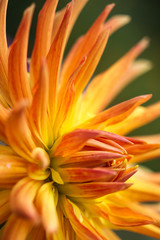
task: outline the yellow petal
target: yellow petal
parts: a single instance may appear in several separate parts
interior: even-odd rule
[[[28,78],[27,69],[27,56],[28,44],[29,32],[33,13],[35,5],[31,5],[24,13],[23,18],[17,32],[13,43],[11,46],[9,55],[8,70],[8,77],[9,91],[13,104],[22,99],[22,98],[26,98],[31,99],[31,91]]]
[[[1,240],[14,240],[12,239],[21,240],[25,240],[28,234],[32,228],[32,224],[30,222],[23,219],[19,218],[16,216],[12,214],[6,224],[3,231]]]
[[[36,203],[35,203],[41,217],[42,222],[43,226],[48,233],[55,233],[58,227],[58,222],[56,210],[56,205],[55,198],[57,198],[57,196],[54,196],[58,194],[56,190],[52,185],[52,182],[48,183],[46,183],[42,185],[42,186],[39,190],[36,199]]]
[[[44,5],[40,13],[39,13],[37,26],[36,37],[34,47],[31,58],[30,68],[32,84],[34,86],[36,82],[39,78],[39,72],[42,58],[46,57],[47,54],[49,50],[51,44],[51,40],[53,21],[54,17],[56,8],[57,6],[58,0],[47,0]]]

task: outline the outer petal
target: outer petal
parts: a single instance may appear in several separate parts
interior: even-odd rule
[[[55,233],[58,227],[58,222],[56,210],[56,204],[55,199],[57,199],[58,198],[54,196],[57,194],[58,194],[52,185],[52,182],[49,183],[43,184],[41,188],[39,190],[36,199],[36,206],[38,210],[41,217],[42,223],[47,233]]]
[[[133,130],[146,124],[154,120],[155,119],[160,116],[160,102],[158,102],[146,107],[139,107],[133,111],[133,113],[121,122],[112,126],[107,127],[107,130],[115,133],[121,135],[123,135],[127,134]]]
[[[37,27],[36,38],[35,42],[34,47],[31,58],[31,63],[30,68],[31,74],[31,78],[33,86],[34,86],[36,82],[39,78],[39,72],[42,58],[46,57],[50,47],[51,43],[51,39],[53,22],[54,17],[56,8],[57,6],[58,0],[47,0],[44,5],[40,13],[39,14]]]
[[[14,41],[11,47],[9,55],[9,67],[8,72],[9,90],[12,101],[15,105],[15,103],[23,98],[26,98],[31,99],[31,90],[29,84],[28,76],[27,71],[27,55],[28,41],[29,33],[33,11],[35,6],[33,5],[27,9],[24,13],[24,15],[18,30]]]
[[[35,131],[35,127],[37,131],[39,136],[46,145],[52,145],[53,141],[52,136],[52,131],[49,120],[48,111],[48,101],[49,93],[48,95],[49,87],[49,81],[48,70],[45,59],[44,61],[43,59],[41,66],[40,75],[39,79],[34,87],[33,92],[34,95],[33,96],[32,104],[30,109],[31,121],[31,125],[33,124],[34,131]]]
[[[79,126],[77,127],[90,128],[99,128],[103,129],[108,126],[120,122],[124,119],[128,117],[133,111],[137,107],[147,101],[151,98],[151,95],[143,95],[131,99],[127,101],[121,103],[106,110],[105,111],[98,114],[94,117],[86,121]]]
[[[73,0],[73,8],[71,20],[70,22],[68,31],[67,35],[69,36],[70,33],[74,25],[74,24],[80,13],[83,8],[88,1],[89,0]],[[52,35],[52,39],[54,39],[54,37],[55,37],[57,33],[63,18],[65,13],[65,8],[61,9],[60,11],[56,12],[55,18],[54,21]]]
[[[55,116],[55,112],[57,103],[57,90],[59,77],[59,73],[61,64],[62,58],[64,52],[64,48],[66,43],[66,40],[67,32],[71,16],[72,10],[72,4],[68,4],[66,9],[66,13],[65,14],[62,22],[55,38],[52,44],[49,52],[47,56],[47,61],[49,72],[49,108],[51,116],[51,121],[52,123]]]
[[[27,240],[44,240],[45,238],[45,232],[42,226],[41,225],[37,227],[34,227],[27,238]]]
[[[96,206],[88,206],[91,212],[93,211],[97,213],[97,215],[102,217],[108,220],[113,224],[117,226],[125,227],[130,226],[137,226],[141,225],[150,224],[154,222],[151,218],[141,214],[133,211],[129,208],[125,207],[121,207],[111,204],[105,204],[103,203]]]
[[[0,3],[0,40],[0,74],[1,78],[0,85],[1,93],[6,101],[10,104],[10,99],[8,91],[8,54],[8,50],[6,36],[6,15],[8,0],[1,0]]]
[[[2,236],[2,240],[14,240],[12,239],[21,240],[25,240],[27,236],[28,235],[32,228],[32,224],[28,221],[25,220],[17,217],[15,215],[11,215],[11,216],[7,222],[4,228],[4,230]]]
[[[148,39],[144,39],[140,42],[134,47],[125,55],[106,71],[103,73],[94,78],[88,87],[85,94],[84,103],[85,104],[84,111],[85,113],[89,111],[92,115],[103,110],[106,105],[111,101],[113,96],[114,88],[117,88],[117,83],[119,87],[123,86],[123,81],[126,81],[126,79],[121,79],[128,70],[129,67],[132,62],[148,45]],[[95,101],[96,98],[96,103]],[[95,102],[94,104],[92,103]]]
[[[62,87],[65,88],[67,81],[72,74],[78,66],[81,60],[84,56],[88,55],[89,51],[93,48],[102,29],[102,27],[106,18],[114,6],[114,4],[109,4],[97,19],[86,34],[81,40],[80,42],[79,40],[70,52],[63,65],[62,71],[61,75]]]

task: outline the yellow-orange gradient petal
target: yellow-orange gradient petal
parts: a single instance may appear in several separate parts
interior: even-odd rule
[[[63,210],[66,217],[67,218],[69,219],[72,226],[74,230],[80,239],[93,240],[101,240],[103,239],[97,231],[92,226],[84,215],[76,205],[65,197],[66,196],[61,196],[60,201],[62,209]]]
[[[94,114],[104,109],[104,108],[112,99],[114,95],[113,95],[112,91],[116,91],[113,89],[117,88],[117,83],[119,88],[121,88],[121,84],[123,87],[123,81],[126,81],[126,79],[123,80],[121,79],[128,70],[128,69],[133,61],[148,45],[148,40],[144,38],[143,40],[142,40],[125,55],[106,71],[95,77],[90,84],[87,89],[84,96],[84,110],[83,114],[87,113],[88,112],[92,114]]]

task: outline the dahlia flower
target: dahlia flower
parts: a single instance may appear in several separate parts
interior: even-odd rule
[[[35,4],[26,9],[12,44],[8,49],[6,38],[6,18],[7,0],[0,0],[0,87],[1,91],[0,100],[0,140],[5,144],[0,146],[0,222],[3,226],[1,230],[1,239],[6,240],[40,239],[67,240],[118,240],[119,238],[112,230],[116,229],[129,230],[160,239],[159,216],[157,202],[160,198],[159,173],[155,174],[143,168],[136,174],[138,167],[135,163],[160,156],[159,136],[135,138],[123,136],[130,131],[151,121],[159,116],[160,104],[159,102],[147,107],[139,106],[150,99],[151,95],[144,95],[136,97],[104,110],[107,105],[123,87],[136,77],[150,68],[150,63],[145,60],[135,60],[138,55],[148,46],[148,40],[144,38],[111,67],[102,73],[90,80],[106,46],[109,35],[129,21],[129,17],[120,15],[105,21],[115,4],[108,5],[93,24],[86,34],[78,39],[62,64],[64,50],[71,30],[80,12],[88,0],[74,0],[59,12],[55,13],[58,0],[46,0],[38,18],[35,42],[30,61],[30,71],[27,70],[27,54],[29,31]],[[151,205],[146,204],[149,202],[156,202]]]

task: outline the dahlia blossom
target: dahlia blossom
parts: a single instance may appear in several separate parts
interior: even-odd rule
[[[136,174],[138,167],[135,163],[159,156],[160,152],[159,136],[135,138],[123,136],[130,131],[151,121],[159,116],[160,108],[159,102],[147,107],[139,106],[151,98],[151,94],[136,97],[104,110],[107,105],[123,87],[136,77],[150,68],[150,63],[145,60],[135,60],[138,55],[148,46],[148,39],[144,38],[119,60],[107,70],[90,80],[106,46],[109,35],[129,21],[129,16],[117,15],[105,21],[115,4],[108,5],[86,33],[77,40],[64,61],[63,56],[68,37],[80,12],[88,0],[74,0],[63,9],[55,13],[58,0],[46,0],[38,18],[35,42],[30,61],[30,70],[27,69],[27,54],[29,31],[35,4],[26,9],[12,44],[8,49],[6,38],[6,20],[7,0],[0,0],[0,7],[0,132],[0,140],[5,144],[0,146],[0,208],[1,240],[14,240],[33,239],[42,240],[46,239],[61,240],[118,240],[119,238],[112,230],[116,229],[129,230],[160,239],[159,216],[157,203],[160,199],[159,175],[142,168]],[[155,202],[149,206],[148,202]]]

